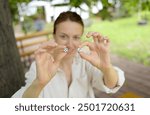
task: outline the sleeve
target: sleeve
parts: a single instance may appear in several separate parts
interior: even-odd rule
[[[30,67],[29,71],[28,72],[27,71],[25,75],[26,81],[25,82],[25,86],[23,86],[11,97],[14,98],[22,98],[22,96],[26,89],[31,85],[33,81],[36,77],[36,67],[35,62],[33,62]]]
[[[119,68],[118,67],[114,67],[115,71],[116,70],[119,77],[118,80],[116,87],[112,89],[108,88],[104,83],[103,78],[103,73],[95,67],[93,66],[88,62],[87,61],[86,65],[88,76],[90,77],[90,81],[92,85],[92,87],[98,89],[96,90],[102,91],[108,93],[115,93],[121,88],[125,81],[124,72]]]

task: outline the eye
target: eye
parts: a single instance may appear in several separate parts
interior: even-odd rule
[[[79,40],[81,38],[79,36],[75,36],[74,39],[75,40]]]
[[[59,37],[64,38],[65,38],[65,35],[62,35]]]
[[[60,35],[60,38],[65,39],[67,39],[67,36],[63,35]]]

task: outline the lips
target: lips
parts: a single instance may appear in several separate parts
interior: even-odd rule
[[[76,49],[68,49],[68,53],[67,51],[68,54],[75,53]]]

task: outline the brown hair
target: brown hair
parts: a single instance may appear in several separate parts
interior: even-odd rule
[[[53,35],[54,34],[56,33],[56,27],[59,23],[69,20],[75,22],[76,22],[82,25],[83,28],[84,26],[84,24],[80,16],[75,12],[69,11],[65,11],[67,12],[62,12],[57,18],[54,23]]]

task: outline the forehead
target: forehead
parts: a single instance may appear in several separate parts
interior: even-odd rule
[[[56,26],[56,33],[59,33],[57,32],[62,33],[66,33],[67,34],[71,33],[74,34],[72,33],[77,34],[82,34],[83,32],[83,26],[80,24],[76,22],[71,21],[67,20],[69,21],[65,21],[60,23]]]

